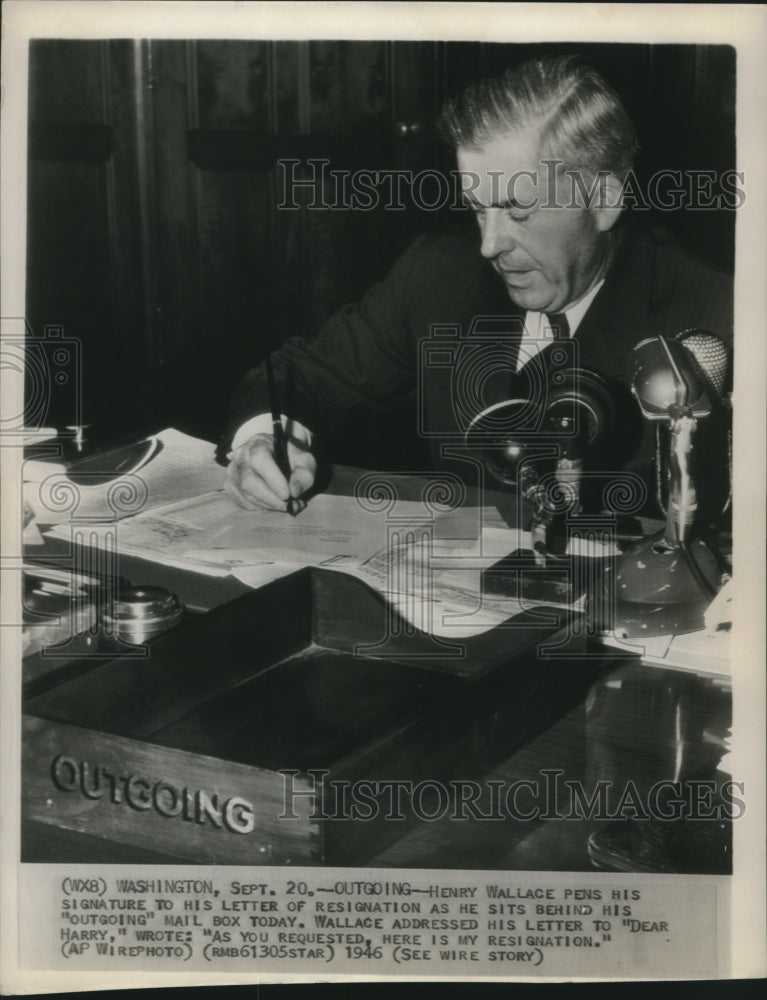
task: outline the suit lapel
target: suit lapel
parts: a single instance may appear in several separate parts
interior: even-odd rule
[[[579,348],[579,363],[596,368],[606,375],[624,379],[627,356],[635,344],[652,333],[652,307],[655,265],[655,248],[651,235],[627,224],[622,234],[622,241],[613,265],[607,275],[603,286],[584,317],[575,335]]]

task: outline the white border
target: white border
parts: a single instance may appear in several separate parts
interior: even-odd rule
[[[765,975],[764,745],[765,729],[764,647],[765,399],[767,288],[767,203],[764,179],[767,169],[767,73],[763,65],[767,42],[766,6],[701,4],[319,3],[131,2],[8,0],[3,3],[2,100],[2,315],[24,316],[25,255],[27,42],[32,37],[278,38],[283,39],[481,39],[512,42],[544,41],[726,43],[737,46],[738,169],[745,171],[747,199],[736,220],[735,510],[737,518],[734,542],[736,631],[738,643],[733,660],[736,777],[745,779],[750,822],[736,824],[736,874],[733,878],[732,967],[736,976],[752,977]],[[285,977],[226,974],[26,974],[20,979],[16,973],[17,935],[15,912],[18,818],[9,807],[18,801],[19,745],[19,636],[2,628],[4,670],[0,682],[2,713],[0,760],[3,789],[0,866],[3,912],[0,964],[3,991],[36,992],[152,986],[286,981]],[[2,551],[6,559],[18,543],[20,515],[13,449],[2,448]],[[18,404],[18,383],[5,370],[0,371],[3,413],[11,413]],[[18,581],[2,588],[2,621],[19,602]]]

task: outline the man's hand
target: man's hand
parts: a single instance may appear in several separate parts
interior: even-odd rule
[[[225,490],[237,504],[247,509],[269,509],[286,510],[289,497],[294,497],[294,511],[298,513],[306,507],[306,501],[300,498],[313,486],[315,480],[317,463],[308,446],[291,437],[287,437],[287,451],[291,472],[289,483],[279,469],[275,461],[273,438],[270,433],[256,433],[232,452],[224,484]]]

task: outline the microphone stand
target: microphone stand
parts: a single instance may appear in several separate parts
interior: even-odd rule
[[[537,487],[536,505],[531,526],[533,549],[536,565],[546,566],[549,550],[549,535],[557,520],[560,525],[564,519],[577,515],[582,512],[580,484],[583,474],[583,454],[587,447],[583,428],[579,429],[575,413],[570,405],[568,413],[550,413],[549,431],[558,441],[560,452],[554,473],[554,488],[558,494],[556,498],[548,498],[545,486],[541,484]]]
[[[690,544],[690,537],[697,508],[697,496],[690,470],[689,458],[692,452],[692,438],[698,422],[690,415],[682,415],[671,420],[671,446],[669,460],[669,473],[670,485],[665,537],[665,542],[673,549],[678,549],[682,554],[690,574],[707,601],[712,600],[718,591],[715,582],[710,581],[699,567]]]
[[[663,339],[658,337],[658,342],[668,358],[669,370],[674,374],[677,400],[666,406],[643,396],[639,402],[649,419],[667,419],[670,427],[668,466],[669,496],[665,528],[660,532],[639,541],[623,554],[614,574],[606,574],[602,610],[608,620],[599,624],[625,637],[653,636],[694,631],[702,627],[705,609],[718,591],[720,580],[719,560],[707,541],[692,535],[698,504],[691,466],[694,434],[697,428],[697,416],[707,416],[710,410],[690,389]]]
[[[466,443],[473,452],[479,454],[488,473],[504,485],[514,489],[530,510],[529,527],[532,553],[527,549],[515,551],[483,574],[488,592],[568,604],[582,595],[583,574],[575,573],[567,550],[569,518],[582,512],[581,489],[586,453],[606,436],[615,423],[614,401],[609,383],[598,371],[571,368],[559,373],[557,380],[550,383],[537,404],[526,393],[490,408],[475,417],[466,433]]]
[[[669,501],[667,515],[665,537],[670,546],[686,542],[689,537],[697,508],[697,497],[690,470],[689,458],[692,451],[692,438],[698,424],[695,418],[689,415],[681,414],[675,418],[672,414],[671,429],[671,444],[669,460]]]
[[[535,565],[541,567],[546,565],[548,549],[548,531],[553,521],[553,514],[547,507],[545,501],[545,491],[539,481],[539,477],[529,465],[525,465],[520,474],[520,491],[523,498],[532,508],[530,527],[532,548]]]

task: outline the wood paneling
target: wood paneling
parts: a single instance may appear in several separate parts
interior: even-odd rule
[[[269,43],[256,41],[208,41],[194,43],[195,61],[194,78],[188,81],[194,89],[196,105],[196,125],[203,128],[216,129],[236,128],[264,132],[271,131],[270,95]]]
[[[58,122],[76,121],[109,124],[106,96],[107,43],[68,39],[46,39],[33,42],[30,48],[29,118],[33,121]]]
[[[43,41],[32,44],[30,56],[30,130],[27,232],[27,315],[35,337],[44,341],[46,326],[62,327],[63,335],[79,344],[80,368],[74,376],[85,422],[115,433],[135,429],[152,422],[152,394],[148,390],[148,345],[145,320],[146,293],[141,273],[141,187],[137,164],[137,112],[132,42]],[[71,383],[60,387],[51,381],[49,408],[42,421],[62,428],[73,421]]]
[[[357,214],[321,206],[337,202],[333,184],[295,190],[295,209],[282,208],[285,174],[278,160],[302,160],[294,175],[303,181],[315,175],[309,159],[326,160],[330,169],[375,168],[394,162],[386,153],[392,142],[386,124],[392,110],[391,61],[386,43],[275,43],[202,41],[197,43],[151,42],[153,80],[152,111],[157,214],[157,289],[162,305],[155,319],[164,397],[175,422],[197,433],[214,433],[235,380],[289,335],[314,333],[341,303],[357,296],[389,266],[411,231],[393,239],[403,220],[381,210]],[[436,99],[430,91],[428,109]]]
[[[229,391],[243,372],[289,335],[314,332],[340,304],[358,298],[371,283],[381,278],[408,241],[443,218],[406,202],[404,211],[349,211],[317,206],[311,189],[296,191],[297,209],[281,208],[284,172],[278,160],[299,160],[298,178],[310,177],[309,158],[328,160],[329,169],[410,170],[453,166],[430,126],[443,98],[483,73],[494,73],[542,51],[582,51],[620,92],[640,132],[640,176],[665,168],[723,170],[734,165],[734,51],[726,46],[568,45],[412,42],[134,41],[36,41],[31,48],[28,315],[36,334],[52,323],[82,344],[81,386],[86,420],[104,432],[168,423],[215,438],[222,423]],[[733,212],[666,212],[662,221],[706,259],[725,267],[733,263]],[[70,421],[65,398],[53,398],[48,421],[63,426]],[[367,460],[351,436],[334,456],[353,463]],[[317,190],[332,203],[336,188],[327,182]]]
[[[310,42],[308,49],[308,91],[305,98],[309,105],[306,123],[312,133],[348,134],[360,126],[364,128],[371,117],[381,119],[387,111],[387,91],[385,58],[386,42],[328,42]]]

